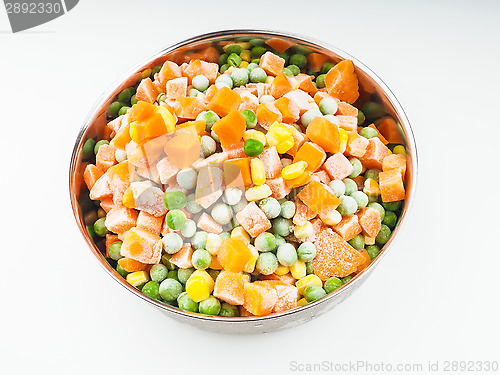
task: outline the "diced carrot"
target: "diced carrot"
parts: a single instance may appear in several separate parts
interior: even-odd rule
[[[124,257],[118,260],[118,264],[127,272],[132,272],[148,270],[149,266],[148,264],[142,263],[133,259]]]
[[[192,263],[192,256],[194,251],[189,243],[184,243],[181,249],[170,258],[170,262],[180,268],[190,268],[193,266]]]
[[[382,169],[384,172],[395,169],[399,169],[401,172],[402,177],[404,180],[406,169],[406,158],[404,155],[398,154],[390,154],[383,159],[382,165]]]
[[[366,151],[359,159],[362,163],[365,168],[368,169],[375,168],[381,170],[382,168],[382,162],[385,157],[389,154],[388,148],[382,143],[378,137],[374,137],[369,139]]]
[[[212,129],[219,138],[222,145],[233,145],[238,144],[242,140],[244,133],[246,129],[246,123],[245,119],[241,113],[237,109],[233,109],[224,117],[219,120],[213,125]]]
[[[302,226],[308,221],[316,217],[317,213],[312,210],[306,205],[299,200],[295,201],[296,210],[293,218],[293,222],[295,225]]]
[[[403,200],[405,197],[405,190],[401,170],[399,168],[381,172],[379,175],[379,182],[381,197],[383,202],[391,202]]]
[[[359,253],[364,257],[364,261],[357,267],[356,272],[357,273],[358,273],[365,269],[371,262],[371,258],[366,249],[364,249]]]
[[[275,122],[282,122],[282,115],[280,111],[276,107],[273,103],[263,103],[258,106],[256,114],[258,123],[265,129],[268,130],[271,125]]]
[[[306,130],[306,134],[311,141],[317,144],[325,150],[323,151],[334,153],[339,152],[340,148],[340,137],[338,127],[323,117],[316,117],[310,123]]]
[[[160,234],[162,226],[164,220],[164,216],[158,217],[152,215],[144,211],[140,211],[138,215],[137,220],[136,227],[139,229],[145,230],[155,234]]]
[[[366,260],[360,253],[351,246],[339,235],[329,228],[321,231],[317,234],[315,242],[317,253],[313,261],[313,269],[315,274],[323,281],[333,276],[338,277],[345,277],[356,271],[357,267]]]
[[[349,160],[340,152],[329,157],[324,164],[323,167],[327,172],[331,178],[331,179],[336,180],[342,180],[349,176],[353,172],[353,167]]]
[[[336,117],[339,121],[339,127],[347,131],[356,131],[357,129],[357,117],[353,116],[351,116],[337,115]]]
[[[297,81],[298,81],[300,89],[309,93],[313,96],[317,91],[317,87],[313,84],[312,79],[314,77],[306,74],[301,73],[294,77]]]
[[[326,185],[328,185],[332,180],[328,174],[325,170],[318,170],[317,172],[313,173],[313,178],[322,183]]]
[[[264,282],[257,281],[252,283],[244,283],[244,302],[243,306],[251,313],[258,316],[270,314],[272,312],[277,301],[277,293],[275,289],[270,285]]]
[[[308,185],[301,190],[297,196],[299,199],[313,211],[317,213],[320,217],[324,218],[328,217],[331,211],[336,209],[339,205],[340,201],[329,187],[317,181],[311,181]]]
[[[150,78],[146,78],[141,81],[141,82],[138,87],[136,93],[136,97],[138,101],[144,101],[150,103],[154,103],[156,100],[159,93]]]
[[[257,206],[255,202],[250,202],[245,208],[236,214],[237,219],[243,228],[253,237],[257,237],[258,235],[271,228],[271,224],[269,220],[265,215],[263,211]]]
[[[359,224],[358,215],[353,215],[348,217],[344,217],[340,222],[333,227],[333,230],[343,237],[347,242],[353,238],[357,235],[362,232],[362,228]]]
[[[298,121],[299,117],[299,109],[296,103],[286,97],[281,97],[274,102],[275,107],[282,113],[283,122],[288,123],[293,123]]]
[[[358,115],[358,109],[350,104],[345,102],[340,101],[338,104],[338,109],[336,113],[336,115],[352,116],[357,117]]]
[[[372,238],[376,237],[381,227],[381,217],[379,211],[375,210],[376,209],[370,207],[366,207],[359,211],[357,214],[360,225],[364,234]]]
[[[248,247],[247,243],[242,239],[237,237],[233,237],[225,240],[221,247],[218,251],[217,256],[218,260],[224,269],[231,272],[241,272],[245,270],[247,264],[254,256],[252,252]]]
[[[238,94],[227,87],[223,87],[215,93],[210,101],[207,108],[216,113],[222,117],[226,116],[232,111],[237,110],[241,102],[241,98]]]
[[[91,191],[93,187],[99,178],[103,175],[103,171],[97,167],[98,166],[92,164],[88,164],[85,168],[83,175],[83,178],[89,191]]]
[[[359,92],[358,79],[356,74],[354,65],[351,60],[343,60],[334,66],[325,76],[325,84],[329,94],[337,98],[350,104],[354,103],[359,98]]]
[[[293,43],[287,40],[280,38],[274,37],[276,38],[271,38],[265,41],[266,44],[280,53],[283,53],[288,49],[294,45]]]
[[[207,106],[201,101],[194,97],[181,97],[176,100],[174,107],[175,114],[180,118],[194,120],[201,112],[206,110]]]
[[[348,135],[349,136],[348,141],[345,152],[346,155],[356,157],[361,157],[365,154],[367,147],[369,143],[368,139],[361,136],[355,131],[353,132],[349,132]]]
[[[168,81],[173,79],[182,77],[182,72],[179,66],[174,62],[170,61],[166,61],[163,65],[159,73],[158,74],[158,79],[164,91],[166,87],[166,84]]]
[[[231,159],[224,162],[224,177],[225,183],[227,187],[239,187],[248,186],[252,184],[251,172],[250,167],[250,159],[246,157],[243,158]]]
[[[307,170],[314,172],[323,164],[326,158],[326,154],[324,150],[318,145],[314,143],[310,142],[305,142],[297,152],[293,160],[293,164],[299,161],[307,161]]]
[[[110,143],[113,146],[119,149],[124,150],[127,143],[131,142],[130,131],[130,125],[131,124],[127,123],[118,130],[113,138]]]
[[[199,218],[197,222],[197,227],[204,231],[208,233],[218,234],[222,233],[222,226],[215,221],[211,216],[204,212]]]
[[[96,165],[101,171],[106,172],[109,168],[117,163],[115,156],[116,148],[110,145],[105,144],[100,146],[96,155]]]
[[[176,99],[180,97],[185,97],[187,94],[188,81],[187,77],[179,77],[181,78],[176,78],[168,81],[166,85],[166,95],[168,99]]]
[[[123,206],[119,206],[112,209],[107,213],[105,223],[106,228],[110,231],[118,234],[123,233],[127,231],[136,226],[138,215],[137,211]]]
[[[284,67],[285,63],[285,59],[284,59],[269,51],[261,56],[259,66],[261,68],[269,75],[276,76],[281,73]]]
[[[377,131],[378,137],[383,144],[386,145],[389,143],[385,138],[380,132],[374,124],[371,124],[367,126]]]
[[[310,101],[311,97],[305,92],[299,89],[298,89],[287,93],[283,96],[289,99],[298,107],[300,116],[308,110],[310,109],[311,105]]]
[[[213,85],[211,85],[207,90],[205,97],[208,102],[210,102],[213,98],[213,97],[218,91],[218,90],[217,86]]]
[[[188,65],[183,69],[183,75],[189,78],[189,82],[192,82],[192,79],[196,76],[202,74],[202,64],[201,60],[197,59],[195,59],[190,61]]]
[[[266,179],[266,185],[268,185],[272,192],[271,198],[272,197],[276,199],[282,199],[286,197],[291,191],[291,188],[288,187],[282,177],[276,177],[278,178],[270,179]]]
[[[272,81],[271,86],[270,92],[272,96],[276,99],[281,97],[287,93],[293,90],[293,87],[290,81],[287,76],[286,76],[282,73],[280,73],[280,74],[276,76],[274,80]]]
[[[278,153],[275,146],[271,146],[273,147],[268,147],[264,149],[264,151],[257,157],[264,163],[265,175],[266,179],[271,179],[279,177],[281,175],[282,167],[281,161]]]
[[[314,52],[307,54],[308,65],[309,69],[310,69],[314,72],[320,72],[322,67],[324,64],[328,59],[328,57],[323,54]]]
[[[376,125],[378,130],[389,143],[398,144],[403,144],[404,140],[400,126],[396,122],[392,117],[387,116],[380,119],[376,121],[375,125]]]
[[[204,208],[207,209],[221,197],[223,188],[222,186],[224,175],[221,164],[212,163],[199,169],[195,194],[195,201]]]
[[[166,154],[170,162],[176,167],[180,169],[189,167],[200,157],[201,151],[201,143],[198,136],[187,132],[178,132],[175,136],[167,141],[164,148]]]
[[[236,273],[224,270],[219,273],[216,279],[214,288],[213,295],[221,300],[234,305],[243,305],[244,301],[244,284],[246,281],[241,272]]]

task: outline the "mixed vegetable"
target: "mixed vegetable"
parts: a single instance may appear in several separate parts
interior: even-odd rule
[[[156,67],[144,70],[137,86],[125,88],[107,108],[109,122],[101,140],[89,139],[83,145],[82,155],[85,161],[84,180],[89,191],[88,195],[98,206],[86,206],[84,220],[90,235],[119,274],[149,297],[191,312],[229,317],[272,314],[308,304],[339,288],[365,269],[388,241],[397,223],[405,198],[406,151],[399,126],[371,96],[369,90],[360,90],[355,67],[349,59],[335,63],[327,56],[276,38],[211,46],[171,59]]]

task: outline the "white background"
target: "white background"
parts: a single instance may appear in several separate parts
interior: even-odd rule
[[[0,279],[0,373],[7,374],[154,374],[184,373],[285,374],[291,372],[290,363],[366,361],[373,363],[424,363],[451,360],[500,360],[499,266],[500,262],[499,167],[500,3],[488,1],[302,1],[155,1],[82,0],[75,9],[55,21],[26,32],[11,35],[5,12],[0,6],[0,161],[1,242]],[[119,286],[102,270],[81,238],[71,212],[68,190],[68,168],[74,140],[89,109],[108,86],[138,62],[155,51],[196,34],[228,28],[269,28],[302,34],[330,43],[356,56],[380,76],[394,92],[407,112],[416,136],[420,162],[418,188],[414,209],[396,244],[366,282],[353,296],[329,313],[295,329],[259,336],[227,336],[204,332],[175,322]]]

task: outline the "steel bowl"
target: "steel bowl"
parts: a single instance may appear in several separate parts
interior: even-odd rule
[[[76,140],[71,159],[69,178],[70,199],[77,225],[85,241],[99,263],[110,276],[123,287],[138,297],[157,307],[170,317],[178,321],[206,330],[229,334],[253,334],[270,332],[292,327],[308,321],[328,311],[352,294],[367,278],[390,248],[394,247],[394,243],[405,223],[405,219],[414,199],[417,171],[417,153],[414,137],[408,120],[401,106],[394,95],[378,76],[357,59],[333,46],[308,38],[287,33],[261,30],[227,30],[200,35],[165,48],[142,62],[111,87],[97,102],[90,112],[82,127]],[[103,250],[93,242],[86,229],[83,214],[91,204],[83,178],[82,146],[87,139],[102,136],[106,123],[106,108],[121,90],[136,83],[140,76],[140,72],[164,62],[168,59],[188,59],[190,55],[202,48],[221,43],[246,41],[255,38],[267,39],[275,38],[294,46],[325,54],[335,61],[350,59],[354,62],[359,80],[361,97],[366,97],[381,104],[387,113],[395,119],[406,142],[407,153],[409,157],[406,176],[406,201],[397,225],[389,241],[367,268],[358,274],[348,283],[321,299],[307,305],[283,312],[261,317],[238,317],[230,318],[186,312],[148,297],[125,281],[107,261],[103,254]]]

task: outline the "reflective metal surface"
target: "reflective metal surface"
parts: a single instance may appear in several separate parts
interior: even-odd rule
[[[412,205],[417,174],[417,153],[413,134],[406,115],[395,97],[381,79],[355,58],[336,48],[321,42],[295,35],[271,31],[251,30],[228,30],[198,36],[166,48],[144,61],[121,79],[99,99],[84,123],[77,138],[71,160],[69,185],[72,208],[79,228],[88,246],[100,264],[114,280],[137,296],[156,306],[172,318],[199,328],[221,333],[238,334],[253,334],[269,332],[292,327],[310,320],[326,312],[345,299],[364,282],[389,249],[393,248]],[[262,317],[249,317],[227,318],[186,312],[162,303],[146,296],[125,281],[106,260],[100,248],[92,241],[85,228],[83,214],[88,207],[95,204],[89,201],[87,189],[83,180],[82,146],[88,138],[102,138],[106,123],[106,109],[116,95],[124,88],[136,83],[144,69],[158,65],[169,59],[181,63],[189,60],[189,56],[205,48],[221,43],[246,41],[254,38],[268,39],[276,38],[296,46],[327,55],[335,62],[345,59],[350,59],[354,62],[360,85],[360,101],[376,101],[384,106],[386,112],[396,120],[405,139],[409,157],[406,176],[406,202],[401,214],[399,223],[395,229],[391,238],[380,253],[367,268],[357,275],[347,284],[314,303],[285,312]]]

